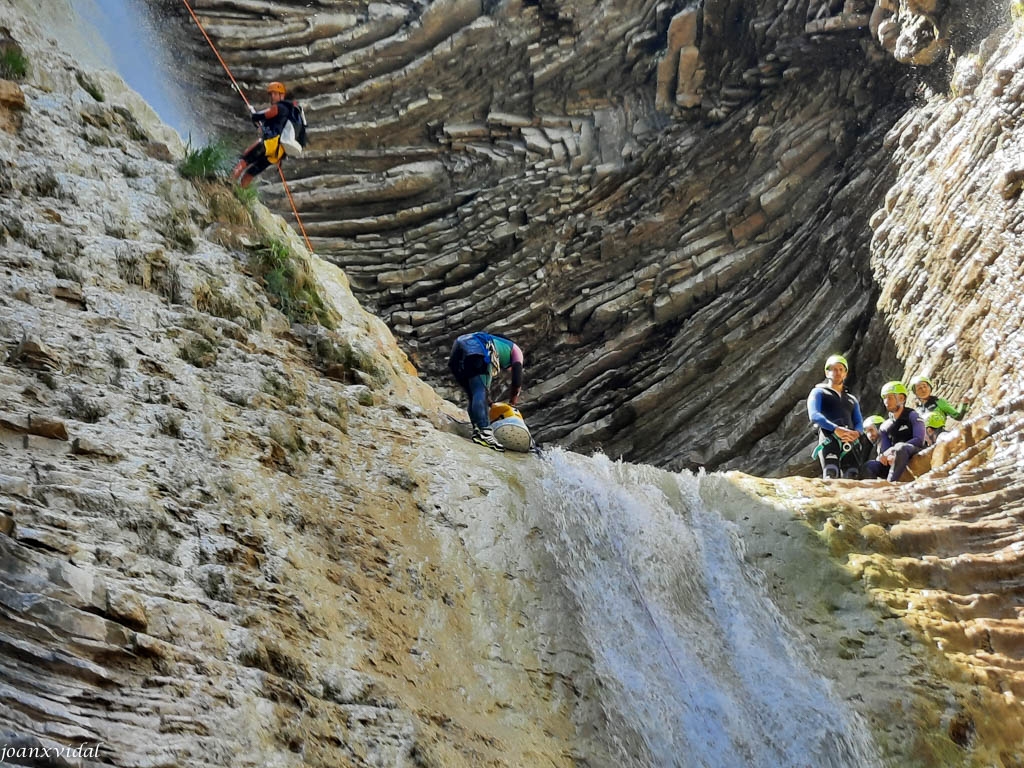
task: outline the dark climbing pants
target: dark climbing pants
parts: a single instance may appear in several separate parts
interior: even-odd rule
[[[487,407],[488,392],[491,380],[489,369],[485,356],[480,354],[466,354],[461,345],[455,344],[449,362],[449,368],[456,380],[469,397],[468,413],[473,426],[484,429],[489,426]]]
[[[855,479],[859,477],[859,460],[858,453],[851,444],[844,443],[832,432],[819,430],[819,446],[817,454],[822,467],[822,475],[823,479],[844,478]]]
[[[921,449],[908,443],[899,443],[894,446],[895,452],[895,458],[891,465],[887,466],[876,460],[867,462],[865,469],[869,478],[885,478],[891,482],[898,481],[906,469],[911,457]]]

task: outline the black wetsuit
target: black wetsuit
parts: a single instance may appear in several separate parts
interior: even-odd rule
[[[851,445],[843,443],[835,434],[835,429],[841,427],[858,431],[862,419],[858,400],[844,388],[842,392],[836,392],[827,380],[815,386],[808,397],[807,406],[809,421],[819,429],[819,443],[815,450],[821,464],[824,478],[837,477],[859,477],[859,464],[858,455]]]
[[[914,409],[904,407],[897,419],[890,418],[879,427],[879,437],[878,452],[880,456],[891,448],[895,448],[895,456],[891,465],[887,467],[877,460],[869,461],[864,469],[870,477],[880,478],[885,477],[891,481],[898,481],[907,466],[911,457],[924,446],[926,431],[924,422]]]

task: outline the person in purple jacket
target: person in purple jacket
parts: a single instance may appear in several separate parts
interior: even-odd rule
[[[469,398],[468,412],[472,423],[474,442],[500,452],[505,450],[491,429],[488,414],[489,399],[488,395],[492,380],[504,370],[511,371],[511,381],[506,401],[513,406],[517,404],[522,390],[524,356],[519,346],[507,338],[483,332],[460,335],[454,342],[449,360],[449,369]]]
[[[890,418],[882,424],[879,430],[878,459],[867,463],[865,469],[867,475],[872,478],[886,478],[891,482],[898,481],[905,470],[911,457],[924,447],[926,432],[925,423],[914,409],[906,407],[908,391],[901,381],[890,381],[881,388],[881,395]]]

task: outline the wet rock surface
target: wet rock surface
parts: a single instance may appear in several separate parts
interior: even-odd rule
[[[103,744],[102,760],[119,765],[511,765],[611,763],[635,736],[601,710],[600,686],[518,488],[532,477],[513,457],[492,457],[439,429],[464,416],[423,386],[381,322],[361,310],[339,271],[315,262],[309,270],[332,307],[332,330],[290,323],[252,271],[251,255],[269,235],[299,247],[280,220],[243,212],[259,237],[224,235],[239,222],[213,220],[207,192],[183,181],[167,159],[176,148],[109,75],[83,72],[43,41],[42,27],[18,19],[14,30],[36,62],[14,132],[0,132],[0,546],[1,742],[28,745]],[[818,371],[788,372],[839,347],[855,350],[862,392],[908,368],[933,374],[945,390],[975,389],[977,416],[915,465],[920,477],[910,485],[730,480],[773,504],[770,543],[812,530],[852,583],[825,617],[798,604],[812,589],[783,579],[805,565],[801,547],[750,552],[796,620],[845,666],[852,705],[901,743],[885,752],[940,765],[1019,764],[1019,487],[1018,296],[1005,290],[1017,273],[1019,44],[1013,35],[996,36],[956,66],[959,96],[923,93],[915,107],[860,96],[879,73],[791,75],[763,64],[774,103],[733,90],[734,109],[718,115],[717,49],[693,43],[687,17],[664,13],[686,87],[675,106],[700,101],[702,140],[675,124],[647,143],[623,128],[621,148],[592,167],[596,197],[564,193],[587,167],[570,160],[629,123],[616,108],[576,122],[544,103],[543,118],[515,105],[439,125],[436,140],[451,156],[406,147],[401,154],[339,142],[308,161],[342,163],[356,188],[369,229],[343,235],[354,287],[389,316],[408,350],[430,364],[473,315],[497,275],[541,307],[514,310],[507,327],[554,377],[538,377],[531,395],[547,434],[671,462],[773,467],[805,450],[802,400]],[[574,210],[544,219],[470,162],[483,182],[450,195],[475,209],[465,232],[487,233],[484,261],[467,245],[464,274],[484,274],[442,334],[425,317],[437,275],[430,247],[408,262],[383,256],[408,242],[373,218],[411,213],[442,222],[409,238],[435,237],[441,251],[460,241],[436,210],[378,205],[433,194],[453,178],[451,157],[520,138],[526,150],[507,183]],[[367,11],[380,38],[416,41],[362,61],[367,73],[421,53],[423,41],[491,33],[474,6],[453,4],[408,30],[389,6]],[[534,51],[557,80],[579,50],[558,57],[560,15],[546,5],[523,7],[557,35]],[[654,69],[644,43],[603,18],[608,37]],[[576,416],[569,391],[605,405],[591,419]],[[367,20],[339,14],[316,22],[356,30]],[[553,257],[530,262],[524,246],[546,239]],[[899,706],[903,672],[917,697],[910,715]],[[608,47],[578,58],[599,73]],[[576,331],[539,323],[549,307]],[[750,207],[730,213],[729,200],[741,186]],[[304,169],[296,186],[313,198],[317,187]],[[821,34],[852,34],[858,25],[839,21]],[[863,111],[869,130],[839,131]],[[753,415],[735,405],[753,399],[769,404]],[[840,60],[862,48],[824,45]],[[324,215],[317,246],[332,248]],[[884,618],[864,612],[861,588]],[[634,270],[621,295],[618,267]],[[737,448],[736,433],[762,439]]]
[[[174,164],[152,155],[150,137],[110,78],[101,103],[80,84],[72,61],[46,43],[41,20],[27,13],[14,27],[35,67],[22,87],[26,104],[21,131],[0,136],[7,187],[0,198],[0,351],[0,648],[0,744],[12,750],[98,748],[97,765],[570,765],[575,758],[604,761],[612,743],[576,729],[600,727],[601,714],[583,700],[594,684],[576,639],[561,633],[560,584],[546,582],[541,552],[526,556],[513,545],[527,535],[491,518],[523,502],[479,505],[502,496],[487,461],[472,444],[435,429],[462,415],[421,383],[383,325],[355,303],[343,274],[326,263],[310,265],[309,277],[330,309],[330,328],[292,324],[256,273],[253,257],[270,237],[298,253],[300,245],[281,220],[234,202],[254,241],[232,249],[205,239],[216,189],[182,180]],[[504,526],[508,549],[484,540],[496,525]],[[458,482],[440,482],[459,466]]]

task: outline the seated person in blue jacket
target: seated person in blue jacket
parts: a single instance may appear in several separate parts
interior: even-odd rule
[[[504,370],[511,371],[511,383],[505,400],[513,406],[517,404],[522,390],[524,356],[518,345],[506,338],[484,332],[463,334],[454,341],[449,361],[449,368],[456,380],[469,397],[468,411],[473,429],[473,441],[497,451],[505,451],[493,434],[488,417],[489,391],[492,380]]]
[[[819,431],[819,441],[813,455],[818,457],[822,467],[822,475],[824,479],[844,477],[849,478],[859,478],[858,451],[852,450],[860,435],[858,429],[863,421],[858,400],[844,388],[848,372],[848,364],[845,357],[837,354],[829,357],[825,364],[825,380],[814,387],[806,400],[809,420]]]
[[[890,417],[879,427],[878,459],[867,463],[866,474],[872,478],[885,478],[892,482],[899,480],[912,456],[924,447],[926,432],[925,423],[914,409],[906,407],[908,391],[901,381],[890,381],[881,388],[881,396]]]

